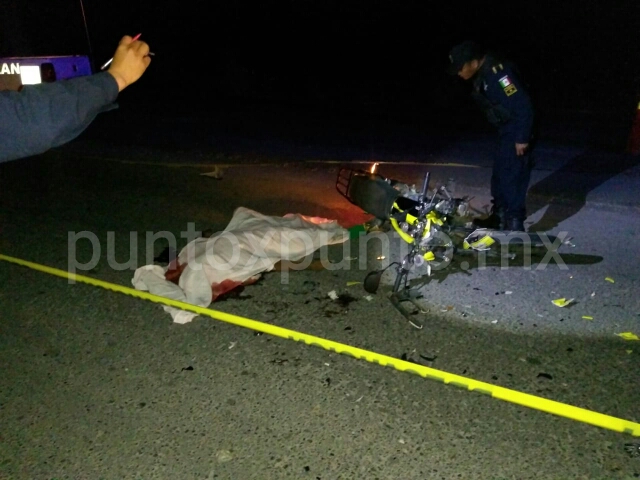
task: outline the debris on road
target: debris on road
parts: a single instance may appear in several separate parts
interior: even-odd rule
[[[333,300],[337,300],[338,299],[338,295],[335,290],[331,290],[333,291],[328,292],[328,296]]]
[[[216,165],[213,170],[209,172],[202,173],[199,175],[217,179],[222,179],[223,177],[224,172],[222,167]]]
[[[640,457],[640,442],[636,442],[634,443],[626,443],[624,446],[626,452],[632,457]]]
[[[614,279],[610,277],[606,277],[605,280],[606,281],[611,283],[615,283],[615,280]]]
[[[437,356],[437,355],[428,356],[426,355],[420,354],[419,357],[429,362],[432,362],[436,360]]]
[[[592,316],[588,316],[584,315],[583,314],[582,319],[589,320],[593,320],[593,317]]]
[[[574,298],[568,299],[564,298],[559,298],[551,301],[553,304],[559,307],[565,307],[569,305],[573,302],[574,302]]]
[[[616,335],[624,339],[624,340],[635,341],[639,341],[640,339],[637,335],[630,332],[624,332],[622,333],[618,333],[614,335]]]
[[[345,284],[348,286],[353,286],[359,284],[363,283],[362,282],[358,281],[349,281]]]
[[[216,452],[216,458],[219,463],[224,463],[233,460],[233,455],[231,451],[229,450],[220,450]]]

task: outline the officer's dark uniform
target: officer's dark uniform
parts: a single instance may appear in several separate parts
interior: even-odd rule
[[[41,153],[51,148],[59,146],[74,139],[88,127],[98,114],[116,107],[115,101],[118,95],[118,85],[114,77],[107,72],[50,83],[25,86],[22,91],[0,91],[0,162],[8,161]]]
[[[484,112],[489,122],[497,128],[499,133],[499,144],[493,167],[491,183],[491,192],[493,199],[493,213],[504,219],[504,228],[514,230],[523,230],[522,223],[526,217],[526,195],[530,178],[529,152],[531,147],[534,114],[531,100],[513,65],[497,58],[488,52],[482,65],[473,79],[473,96]],[[515,147],[515,143],[530,144],[525,155],[517,156]]]

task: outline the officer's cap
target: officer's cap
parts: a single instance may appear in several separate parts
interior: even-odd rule
[[[481,59],[485,53],[484,49],[477,43],[473,41],[465,41],[453,47],[450,52],[449,57],[451,64],[449,67],[449,74],[456,75],[461,70],[464,64],[475,59]]]

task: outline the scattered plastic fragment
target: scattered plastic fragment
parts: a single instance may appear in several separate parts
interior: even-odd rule
[[[636,457],[640,456],[640,442],[637,442],[633,443],[626,443],[624,446],[626,452],[632,457]]]
[[[626,349],[626,353],[629,354],[633,353],[633,350],[631,349]]]
[[[348,286],[353,286],[361,283],[363,282],[357,281],[349,281],[345,284]]]
[[[423,359],[427,361],[432,362],[437,358],[437,355],[430,356],[421,354],[418,356]]]
[[[363,396],[360,396],[356,401],[356,402],[360,402],[362,400]]]
[[[222,179],[224,173],[223,168],[217,165],[214,165],[214,170],[209,172],[202,173],[199,175],[210,177],[216,179]]]
[[[513,293],[512,291],[508,291],[508,290],[504,292],[506,295],[509,295]]]
[[[492,320],[491,323],[493,324],[497,324],[498,322],[498,320]]]
[[[590,296],[593,297],[595,297],[595,294],[597,293],[593,292],[592,292]]]
[[[611,283],[615,283],[615,280],[614,279],[610,277],[606,277],[605,279],[606,281]]]
[[[235,342],[230,342],[230,344],[228,348],[228,349],[232,349],[236,346],[237,342],[237,341]]]
[[[574,301],[574,298],[568,299],[564,298],[559,298],[551,301],[553,304],[559,307],[565,307],[570,304]]]
[[[399,439],[398,441],[399,443],[404,445],[405,443],[406,442],[402,439]]]
[[[218,462],[223,463],[231,461],[234,458],[232,453],[228,450],[220,450],[216,452],[216,458]]]
[[[620,333],[614,334],[626,340],[634,341],[633,340],[637,341],[640,340],[640,337],[630,332],[622,332],[624,333]]]
[[[593,320],[593,317],[591,316],[587,316],[583,315],[582,318],[582,319],[589,320]]]
[[[335,290],[331,290],[333,291],[328,292],[328,296],[333,300],[337,300],[338,299],[338,295]]]
[[[367,295],[363,297],[368,301],[372,301],[373,299],[374,298],[370,295]]]

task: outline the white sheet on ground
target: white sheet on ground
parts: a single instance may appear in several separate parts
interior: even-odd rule
[[[164,297],[208,308],[212,300],[212,286],[227,280],[243,282],[263,272],[272,270],[277,262],[283,260],[295,262],[301,260],[323,246],[346,242],[350,234],[334,220],[297,214],[288,214],[282,217],[264,215],[241,206],[235,212],[226,229],[210,237],[193,240],[182,249],[177,258],[181,265],[186,265],[179,279],[178,285],[164,278],[168,267],[148,265],[136,269],[132,282],[134,287]],[[175,323],[189,323],[197,314],[164,305],[164,310],[170,313]]]

